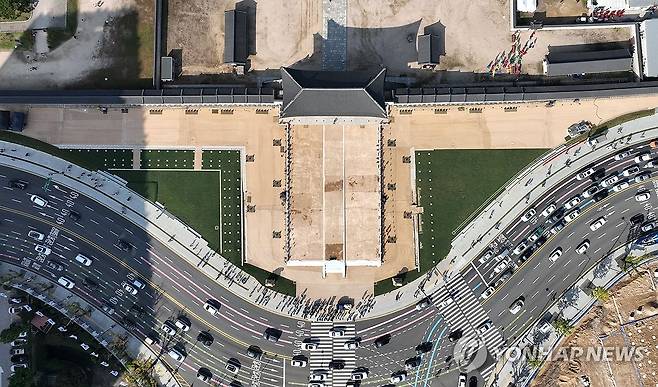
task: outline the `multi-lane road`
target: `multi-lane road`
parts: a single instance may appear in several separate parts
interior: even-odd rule
[[[654,168],[641,168],[640,173],[650,173],[651,179],[635,184],[636,171],[612,185],[628,180],[631,184],[617,192],[605,187],[606,196],[582,198],[582,193],[590,187],[636,164],[634,158],[638,153],[651,151],[647,144],[630,148],[632,155],[616,161],[613,152],[592,164],[592,169],[604,171],[601,176],[576,179],[577,170],[536,201],[526,205],[536,211],[524,220],[520,217],[502,230],[496,242],[483,250],[473,262],[428,296],[432,304],[423,308],[409,307],[383,317],[347,323],[302,321],[264,310],[234,295],[176,256],[163,244],[118,214],[66,187],[49,184],[40,177],[10,168],[0,168],[0,258],[56,281],[63,275],[76,283],[72,291],[97,306],[113,308],[112,319],[129,328],[140,339],[157,336],[157,342],[149,345],[187,384],[198,383],[197,372],[202,367],[212,372],[212,382],[219,384],[278,386],[309,384],[309,376],[320,370],[325,385],[345,386],[355,369],[368,370],[368,377],[361,385],[385,385],[390,383],[390,376],[405,371],[405,362],[421,354],[416,367],[408,367],[405,381],[397,385],[421,385],[456,386],[460,371],[454,358],[455,338],[480,340],[490,353],[478,371],[468,371],[468,378],[476,377],[479,386],[493,372],[496,351],[515,339],[536,320],[544,317],[544,310],[570,286],[580,274],[592,267],[612,249],[639,235],[641,224],[631,224],[630,217],[641,212],[647,220],[653,219],[658,196],[654,187]],[[578,208],[581,213],[554,235],[548,231],[563,220],[541,214],[552,203],[558,210],[578,194],[583,200],[564,214]],[[191,329],[167,336],[160,327],[167,320],[175,321],[180,315],[190,321]],[[209,313],[202,306],[209,298],[222,304],[216,316]],[[146,286],[133,294],[125,290],[125,284],[140,278]],[[538,238],[516,254],[512,251],[537,230]],[[174,346],[186,355],[183,361],[175,361],[166,352]],[[260,360],[249,357],[247,349],[256,345],[264,354]],[[517,313],[509,312],[510,305],[521,296],[525,302]],[[79,252],[92,259],[91,265],[86,267],[74,259]],[[213,338],[209,347],[197,340],[200,332],[206,332]],[[641,202],[634,199],[638,191],[650,191],[650,199]],[[269,328],[281,333],[276,341],[263,338]],[[27,235],[31,229],[45,235],[41,242]],[[49,202],[44,207],[29,199],[35,194]],[[9,186],[13,179],[27,182],[25,189]],[[606,222],[595,231],[589,226],[602,216]],[[586,239],[590,246],[581,254],[574,251]],[[316,343],[316,349],[302,349],[303,341]],[[46,255],[35,250],[37,245],[43,245],[51,251]],[[548,258],[559,247],[562,256],[553,261]],[[329,337],[331,328],[345,333],[339,337]],[[238,365],[237,373],[226,369],[227,362]],[[292,358],[303,360],[301,368],[292,365]],[[345,344],[355,339],[360,343],[357,349]],[[127,252],[120,240],[130,244]],[[330,371],[330,363],[339,365]],[[422,352],[417,347],[425,342]]]

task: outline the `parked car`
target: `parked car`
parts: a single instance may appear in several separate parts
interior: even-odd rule
[[[25,354],[25,349],[21,348],[12,348],[10,351],[10,355],[20,355]]]
[[[580,210],[577,208],[565,215],[564,220],[568,223],[572,221],[577,217],[580,215]]]
[[[637,165],[633,165],[633,166],[627,168],[623,170],[622,175],[626,177],[629,177],[641,171],[640,167]]]
[[[23,308],[19,307],[9,307],[8,309],[8,313],[11,314],[18,314],[21,310]]]
[[[607,190],[603,190],[594,195],[593,198],[594,202],[598,202],[604,199],[608,196],[609,192]]]
[[[26,113],[23,112],[11,111],[10,115],[10,119],[9,130],[17,132],[22,132],[26,124]]]
[[[493,257],[494,254],[492,250],[491,249],[487,249],[484,254],[480,257],[479,262],[481,264],[483,264]]]
[[[642,182],[650,178],[650,172],[647,172],[639,174],[634,178],[634,180],[637,184],[638,183]]]
[[[172,336],[176,335],[177,331],[178,331],[176,325],[170,320],[166,320],[161,327],[161,328],[167,335]]]
[[[521,253],[524,249],[525,250],[528,245],[528,244],[527,240],[524,239],[517,245],[513,251],[513,254],[517,255]]]
[[[17,371],[20,368],[28,368],[27,364],[13,364],[10,368],[12,373]]]
[[[647,232],[651,231],[656,228],[657,222],[653,221],[645,224],[641,226],[641,231],[643,232]]]
[[[15,347],[24,345],[28,342],[27,341],[26,339],[22,339],[18,338],[16,339],[9,344],[13,347]]]
[[[542,212],[542,215],[545,217],[549,217],[557,208],[557,204],[554,202],[553,202],[547,206]]]
[[[643,152],[636,155],[636,157],[634,159],[635,163],[638,163],[646,161],[650,159],[651,159],[651,154],[648,152]]]
[[[28,361],[29,360],[27,355],[23,354],[18,354],[16,355],[12,355],[10,358],[11,363],[27,363]]]
[[[174,360],[178,362],[182,362],[186,357],[186,356],[182,351],[177,348],[173,348],[169,349],[168,353],[170,357]]]
[[[578,180],[582,180],[588,177],[593,174],[594,174],[595,170],[593,168],[589,168],[587,169],[582,171],[576,175],[576,179]]]
[[[629,150],[625,150],[623,151],[618,153],[614,156],[614,160],[619,161],[624,159],[630,156],[631,155],[631,151]]]
[[[588,198],[591,197],[596,194],[599,190],[599,186],[595,184],[589,187],[582,193],[582,197],[584,198]]]
[[[606,188],[610,187],[619,181],[619,177],[617,174],[613,174],[600,183],[601,187]]]
[[[612,187],[612,190],[615,192],[619,192],[629,187],[630,185],[628,181],[623,181],[619,183]]]
[[[485,299],[486,299],[491,296],[494,292],[496,290],[492,287],[490,286],[481,294],[480,298]]]
[[[573,208],[578,205],[581,201],[582,200],[580,195],[577,195],[573,197],[565,204],[564,208],[568,210]]]

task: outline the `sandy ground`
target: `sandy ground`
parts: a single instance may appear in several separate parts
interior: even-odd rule
[[[584,318],[574,331],[555,351],[575,346],[597,348],[602,345],[608,347],[644,347],[648,350],[641,359],[633,362],[613,361],[586,361],[586,359],[575,359],[567,362],[563,361],[547,362],[537,378],[533,381],[532,386],[582,387],[579,378],[583,375],[588,375],[592,386],[601,387],[632,386],[654,386],[658,381],[655,370],[655,366],[658,359],[658,349],[656,337],[658,333],[658,311],[657,294],[652,290],[649,277],[651,273],[640,277],[636,274],[613,288],[610,300],[593,308]]]

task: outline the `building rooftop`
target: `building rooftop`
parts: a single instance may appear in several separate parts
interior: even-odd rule
[[[247,23],[247,16],[246,12],[234,10],[227,10],[225,13],[224,50],[224,63],[233,64],[245,64],[248,56]]]
[[[649,77],[658,77],[658,19],[650,19],[642,22],[642,27],[644,30],[642,40],[643,38],[643,50],[642,54],[644,58],[644,74]]]

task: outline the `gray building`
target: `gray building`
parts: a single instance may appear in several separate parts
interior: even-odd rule
[[[234,10],[227,10],[225,13],[224,50],[224,63],[236,65],[245,65],[247,60],[248,54],[247,18],[247,13],[242,11]]]
[[[631,50],[625,49],[620,49],[589,51],[553,52],[549,52],[543,62],[545,76],[561,76],[579,74],[610,73],[611,72],[628,72],[633,71],[632,64],[633,64]]]
[[[418,52],[417,63],[420,65],[439,65],[439,58],[440,54],[439,49],[440,42],[438,36],[430,34],[426,34],[418,36]]]
[[[649,19],[640,23],[639,32],[640,30],[640,41],[642,57],[642,72],[645,77],[658,77],[658,19]]]

